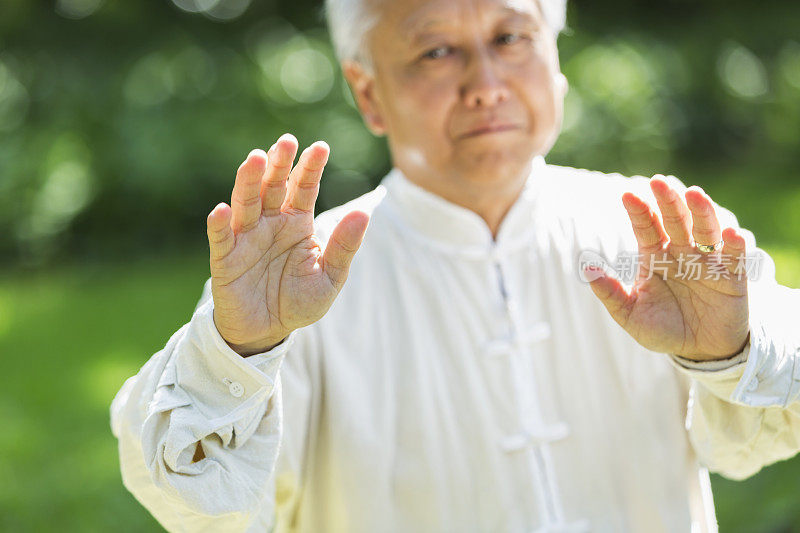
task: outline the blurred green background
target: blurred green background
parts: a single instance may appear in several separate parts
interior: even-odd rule
[[[332,145],[332,157],[322,185],[320,211],[373,188],[389,166],[385,144],[364,130],[332,55],[318,2],[265,0],[59,0],[55,1],[1,0],[0,5],[0,413],[0,531],[157,531],[158,525],[121,486],[114,440],[108,425],[108,405],[119,386],[189,318],[207,274],[205,216],[214,204],[228,199],[235,169],[252,147],[268,147],[284,130],[295,133],[303,146],[321,137]],[[777,262],[779,282],[800,287],[800,20],[798,2],[665,1],[655,4],[630,0],[572,0],[569,11],[569,28],[559,41],[563,69],[570,82],[564,132],[548,158],[549,162],[629,174],[672,173],[688,184],[701,184],[718,202],[734,211]],[[800,531],[800,458],[772,466],[744,483],[712,478],[721,532]]]

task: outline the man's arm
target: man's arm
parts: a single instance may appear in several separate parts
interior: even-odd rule
[[[711,470],[731,479],[740,480],[751,476],[767,465],[794,456],[800,449],[800,331],[793,322],[800,312],[800,291],[776,285],[772,276],[772,260],[761,251],[765,267],[764,278],[751,284],[750,321],[750,341],[746,347],[741,362],[727,366],[720,360],[718,369],[709,368],[716,362],[698,363],[671,355],[672,364],[691,379],[691,385],[686,424],[690,439],[701,463]]]
[[[749,476],[765,465],[792,456],[800,450],[800,410],[797,405],[798,355],[800,340],[796,325],[791,323],[800,308],[800,295],[776,283],[773,259],[757,247],[752,233],[739,227],[733,213],[716,205],[700,188],[687,188],[674,177],[650,179],[651,195],[624,193],[623,199],[640,252],[639,277],[630,289],[604,271],[593,273],[591,287],[616,321],[639,343],[653,351],[668,353],[677,368],[692,378],[687,422],[690,438],[701,462],[712,470],[737,480]],[[697,244],[713,245],[724,239],[724,246],[712,252]],[[735,364],[737,355],[746,361]]]
[[[213,302],[207,301],[198,308],[190,322],[173,335],[164,349],[154,355],[137,375],[126,381],[111,405],[112,429],[118,440],[123,483],[164,527],[171,531],[205,530],[244,531],[259,515],[271,516],[275,509],[263,508],[274,503],[274,475],[282,424],[281,394],[278,372],[293,337],[268,353],[244,359],[230,349],[213,325]]]
[[[171,338],[165,349],[153,356],[138,374],[125,383],[112,404],[112,428],[120,443],[120,456],[124,483],[164,526],[171,530],[244,531],[260,516],[259,528],[268,529],[275,515],[276,460],[283,435],[279,368],[299,329],[315,322],[325,314],[346,281],[351,262],[364,236],[369,216],[351,211],[334,226],[325,245],[315,231],[313,214],[321,176],[329,155],[327,144],[318,141],[303,151],[294,167],[298,141],[289,134],[282,136],[268,152],[253,150],[237,171],[230,206],[223,203],[214,208],[206,220],[210,251],[210,298],[199,306],[190,322]],[[302,373],[288,373],[294,390],[288,414],[292,427],[307,431],[311,388]],[[289,464],[299,464],[293,448],[302,448],[305,438],[290,435],[286,454]],[[280,486],[297,487],[297,475],[290,476]],[[311,353],[294,356],[297,366]],[[291,500],[290,491],[282,490],[282,497]]]

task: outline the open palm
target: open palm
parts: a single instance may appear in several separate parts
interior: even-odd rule
[[[741,270],[746,251],[744,238],[732,227],[722,231],[711,200],[699,187],[687,189],[685,201],[663,178],[656,176],[649,182],[661,212],[661,217],[642,199],[631,193],[623,194],[623,202],[632,224],[639,248],[639,275],[630,291],[616,279],[596,269],[587,272],[593,290],[617,322],[638,342],[650,350],[671,353],[697,360],[709,360],[725,358],[738,353],[745,345],[749,335],[747,281]],[[724,240],[723,248],[710,253],[701,253],[696,243],[714,244]]]
[[[230,207],[223,203],[216,206],[208,216],[207,226],[210,249],[211,286],[214,305],[214,323],[222,336],[239,354],[246,355],[262,352],[277,344],[294,330],[317,321],[330,307],[346,280],[350,264],[364,236],[369,216],[356,210],[343,218],[333,231],[324,252],[314,232],[313,217],[321,176],[329,154],[329,147],[323,142],[314,143],[303,151],[296,165],[292,168],[298,145],[294,137],[287,134],[279,139],[266,155],[262,150],[253,150],[237,171]]]

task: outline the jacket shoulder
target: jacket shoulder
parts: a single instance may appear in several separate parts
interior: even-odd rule
[[[650,199],[652,195],[649,186],[649,178],[640,175],[626,176],[620,173],[606,173],[599,171],[547,164],[549,193],[555,193],[560,190],[563,196],[576,197],[585,202],[599,205],[601,201],[619,197],[624,192],[632,192],[646,199]],[[667,176],[667,181],[680,190],[686,188],[675,176]]]

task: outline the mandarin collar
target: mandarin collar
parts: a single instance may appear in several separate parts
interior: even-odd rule
[[[386,203],[392,218],[425,244],[456,254],[480,257],[505,253],[531,243],[535,228],[533,222],[537,194],[547,168],[543,156],[537,156],[532,160],[531,171],[519,196],[502,220],[496,240],[492,236],[490,229],[483,219],[473,211],[455,204],[413,183],[397,168],[393,168],[381,182],[386,190]]]

